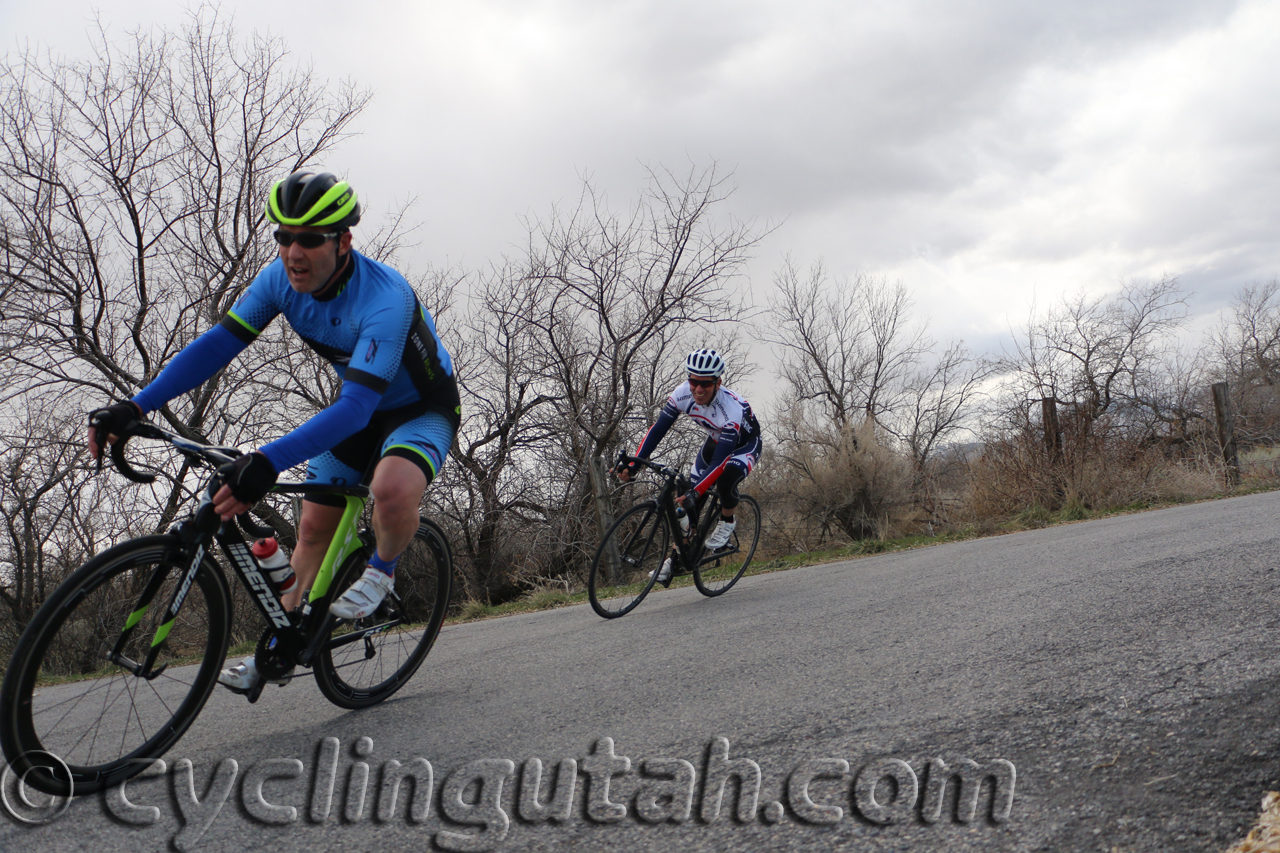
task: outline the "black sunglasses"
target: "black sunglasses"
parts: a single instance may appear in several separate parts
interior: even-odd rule
[[[714,386],[717,380],[715,378],[705,379],[698,379],[691,377],[687,380],[691,387],[697,387],[708,388]]]
[[[294,233],[276,229],[273,234],[275,240],[281,247],[287,247],[296,242],[305,249],[314,249],[324,244],[327,240],[338,237],[342,232],[334,232],[324,233],[310,232]]]

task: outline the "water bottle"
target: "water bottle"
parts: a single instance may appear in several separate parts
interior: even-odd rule
[[[680,526],[682,538],[687,538],[689,532],[690,524],[689,518],[687,513],[683,506],[676,506],[676,516]]]
[[[287,554],[274,537],[260,540],[254,544],[251,550],[261,567],[266,570],[273,584],[280,594],[284,594],[294,585],[296,578]]]

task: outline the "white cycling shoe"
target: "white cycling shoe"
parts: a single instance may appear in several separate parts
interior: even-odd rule
[[[656,581],[662,584],[665,588],[669,587],[673,574],[673,558],[669,555],[660,568],[651,572],[651,576],[657,574]]]
[[[723,548],[728,544],[733,531],[735,527],[735,520],[731,519],[725,519],[722,517],[714,531],[707,539],[705,543],[706,548],[713,551]]]
[[[367,567],[363,574],[330,608],[330,612],[337,618],[351,620],[361,619],[373,613],[384,600],[394,587],[394,577],[372,567]]]
[[[236,692],[248,692],[258,684],[261,679],[261,675],[257,670],[254,656],[248,656],[240,664],[224,668],[219,675],[218,682]],[[282,685],[288,683],[292,676],[292,669],[284,677],[276,679],[270,679],[270,683],[274,683]]]

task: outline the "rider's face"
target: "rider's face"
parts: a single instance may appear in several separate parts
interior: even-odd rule
[[[350,232],[344,232],[335,239],[330,239],[313,249],[305,249],[296,241],[288,246],[278,246],[279,254],[285,266],[288,279],[293,289],[300,293],[314,293],[325,285],[344,260],[350,249],[352,236]],[[309,232],[324,233],[327,229],[281,225],[280,230],[294,234]]]
[[[719,379],[710,380],[710,384],[699,384],[708,382],[707,378],[690,376],[689,382],[694,399],[698,405],[705,406],[709,404],[718,390],[720,383]]]

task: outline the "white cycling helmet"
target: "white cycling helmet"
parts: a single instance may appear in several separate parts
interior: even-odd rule
[[[725,368],[725,363],[721,356],[714,350],[706,349],[700,349],[689,354],[686,359],[685,364],[688,373],[695,376],[701,376],[720,377]]]

